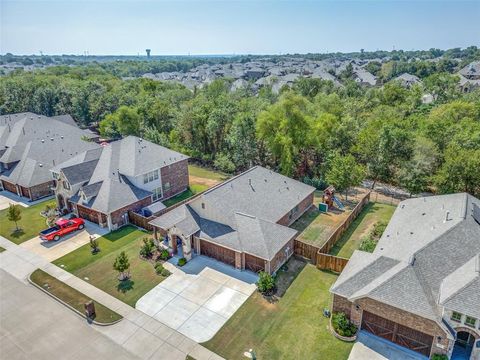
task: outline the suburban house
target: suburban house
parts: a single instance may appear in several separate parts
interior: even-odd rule
[[[343,312],[361,329],[427,356],[442,354],[459,359],[478,359],[480,350],[480,200],[466,193],[419,198],[406,200],[400,203],[373,253],[356,251],[331,289],[333,296],[333,312]]]
[[[421,84],[421,81],[417,76],[406,73],[403,73],[392,80],[397,81],[404,87],[409,88],[417,84]]]
[[[49,169],[85,151],[100,147],[95,143],[91,141],[93,137],[92,133],[79,129],[70,115],[63,115],[55,117],[49,117],[28,113],[20,113],[0,116],[0,172],[1,188],[5,190],[27,198],[32,201],[53,194],[53,183]]]
[[[313,205],[314,188],[259,166],[257,166],[208,190],[192,200],[151,221],[150,224],[154,226],[156,238],[165,242],[176,253],[182,251],[184,257],[188,260],[195,254],[202,254],[216,259],[242,270],[246,269],[257,272],[262,270],[273,274],[293,254],[296,231],[288,227]]]
[[[113,230],[128,222],[128,211],[138,211],[154,202],[167,199],[186,190],[188,186],[188,157],[179,153],[134,136],[130,136],[95,149],[91,149],[77,155],[65,162],[54,167],[51,175],[55,181],[55,193],[58,207],[66,212],[72,211],[81,217]]]
[[[463,68],[457,73],[460,77],[459,85],[461,90],[466,93],[473,91],[476,89],[480,88],[480,61],[474,61]]]

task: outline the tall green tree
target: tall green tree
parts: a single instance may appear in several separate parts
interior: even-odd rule
[[[329,169],[326,175],[326,180],[329,184],[334,186],[339,191],[345,191],[346,201],[348,198],[348,190],[352,187],[360,184],[364,178],[366,173],[365,169],[362,165],[358,164],[354,157],[350,155],[343,156],[337,153],[336,153],[330,161],[329,164]]]
[[[9,206],[7,214],[7,219],[12,222],[14,222],[16,227],[16,231],[19,231],[18,222],[19,221],[22,219],[20,206],[19,205],[9,204]]]

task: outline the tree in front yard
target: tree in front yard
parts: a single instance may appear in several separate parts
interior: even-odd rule
[[[259,291],[263,294],[267,294],[271,292],[275,287],[275,280],[273,276],[265,272],[261,271],[259,274],[259,278],[256,284]]]
[[[142,256],[144,258],[150,258],[153,254],[155,249],[155,245],[153,239],[149,238],[144,238],[143,240],[143,244],[141,247],[140,252],[140,256]]]
[[[122,280],[127,280],[130,276],[128,270],[130,266],[129,260],[125,252],[123,250],[117,257],[114,262],[113,267],[115,270],[119,272],[119,280],[124,281]]]
[[[339,191],[345,191],[345,196],[347,201],[348,189],[353,186],[359,185],[365,176],[365,171],[364,167],[356,162],[355,158],[351,155],[343,156],[338,153],[336,153],[330,162],[329,169],[326,175],[327,182],[335,187]]]
[[[20,206],[12,204],[10,204],[8,210],[7,216],[8,220],[14,222],[16,227],[16,231],[19,231],[18,222],[19,221],[22,219]]]

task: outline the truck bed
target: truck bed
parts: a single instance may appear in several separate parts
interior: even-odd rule
[[[54,226],[40,232],[41,235],[47,235],[55,232],[59,230],[59,228]]]

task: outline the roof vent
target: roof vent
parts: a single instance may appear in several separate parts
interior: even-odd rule
[[[54,138],[52,137],[49,139],[52,141],[54,141]]]
[[[43,167],[43,164],[39,163],[39,167]]]
[[[44,139],[41,139],[41,142],[44,143],[45,142]]]
[[[416,259],[414,254],[410,257],[409,262],[409,263],[412,267],[414,264]]]
[[[449,218],[450,215],[450,212],[447,210],[445,215],[445,219],[444,222],[446,222],[452,219]]]

